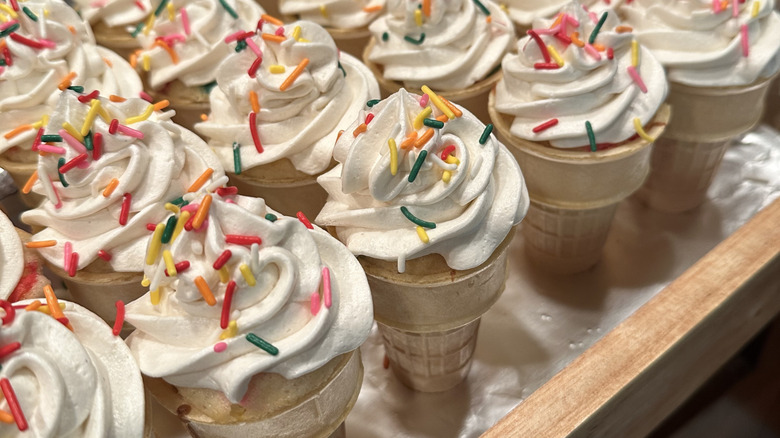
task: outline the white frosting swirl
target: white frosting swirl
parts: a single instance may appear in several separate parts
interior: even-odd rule
[[[373,322],[372,304],[366,278],[356,259],[337,241],[321,229],[307,230],[297,218],[279,217],[274,221],[265,218],[272,213],[261,199],[230,195],[232,203],[215,193],[207,217],[207,224],[198,230],[183,232],[169,246],[174,262],[189,261],[191,267],[175,276],[164,277],[165,264],[161,256],[145,269],[155,290],[159,286],[160,304],[152,305],[150,293],[127,306],[127,319],[137,328],[127,341],[144,374],[162,378],[175,386],[207,388],[224,392],[229,400],[237,404],[244,395],[251,377],[261,372],[278,373],[290,380],[317,369],[336,356],[356,349],[367,337]],[[238,326],[234,336],[221,339],[222,330],[220,320],[227,286],[212,265],[227,248],[232,254],[224,266],[229,279],[236,282],[229,319]],[[322,284],[324,266],[329,268],[333,304],[328,308],[322,300],[316,315],[312,313],[311,296],[325,294]],[[261,245],[226,244],[228,234],[259,236],[262,240]],[[209,307],[194,283],[198,275],[205,279],[217,303]],[[250,343],[246,337],[250,332],[278,348],[278,354],[274,355]],[[240,271],[243,264],[251,270],[256,283],[250,287]],[[203,196],[191,200],[197,204],[203,203]]]
[[[284,26],[285,41],[281,43],[265,41],[259,36],[252,39],[262,51],[262,61],[253,79],[247,72],[258,57],[252,50],[246,50],[232,55],[221,65],[217,74],[218,87],[213,90],[210,96],[212,112],[207,122],[196,125],[198,132],[204,135],[226,169],[234,169],[233,143],[240,144],[241,168],[249,168],[287,158],[302,172],[312,175],[320,173],[330,165],[332,152],[339,128],[355,120],[366,101],[379,97],[378,85],[372,73],[358,60],[346,53],[340,54],[328,32],[314,22],[298,21]],[[256,116],[256,127],[264,152],[258,153],[253,141],[249,125],[249,115],[253,110],[249,97],[251,91],[257,94],[260,111]],[[280,91],[281,84],[296,68],[303,59],[308,59],[308,64],[291,86],[284,91]],[[274,34],[279,27],[265,22],[262,33]],[[307,41],[297,41],[291,36],[296,28],[300,28],[300,37]],[[271,73],[271,66],[284,66],[284,73]]]
[[[496,89],[496,108],[499,112],[516,116],[510,130],[517,137],[542,142],[548,140],[553,147],[570,148],[589,146],[589,140],[585,123],[591,123],[597,143],[620,143],[636,135],[633,119],[638,118],[643,126],[650,122],[666,98],[668,87],[662,66],[645,47],[639,46],[639,63],[636,68],[648,91],[644,94],[628,72],[632,64],[632,33],[615,31],[619,23],[613,11],[609,13],[594,43],[606,46],[605,52],[598,52],[599,60],[576,44],[568,44],[546,31],[553,21],[547,20],[546,25],[538,33],[546,46],[552,46],[560,55],[564,63],[562,67],[553,69],[536,69],[535,64],[546,62],[538,45],[529,35],[517,42],[517,52],[506,56],[502,65],[504,74]],[[580,41],[586,42],[597,25],[579,3],[572,2],[561,11],[576,19],[577,24],[567,23],[565,34],[569,37],[578,32]],[[534,127],[554,118],[558,119],[557,125],[537,133],[533,131]],[[607,55],[609,48],[614,51],[614,60]]]
[[[110,328],[99,317],[74,303],[59,301],[65,304],[64,314],[73,328],[72,332],[57,320],[40,311],[16,309],[14,321],[0,329],[0,346],[19,341],[22,347],[3,359],[0,378],[8,378],[29,426],[28,431],[20,432],[15,424],[0,424],[1,436],[76,438],[136,438],[142,436],[144,425],[144,392],[140,372],[129,350],[120,337],[112,335]],[[0,409],[10,412],[6,401],[0,401]],[[26,305],[31,301],[24,301],[16,304]]]
[[[65,155],[50,154],[39,159],[38,168],[39,181],[33,187],[34,191],[49,198],[39,208],[23,213],[22,218],[28,224],[47,228],[35,235],[36,240],[57,240],[57,246],[39,249],[39,253],[51,263],[64,269],[64,244],[70,241],[73,251],[79,254],[78,269],[84,268],[97,258],[99,250],[104,250],[112,256],[110,263],[115,272],[141,272],[143,268],[143,256],[148,235],[147,224],[158,222],[168,214],[163,205],[183,195],[194,181],[210,167],[215,171],[206,185],[218,184],[225,179],[220,163],[204,142],[193,133],[170,122],[171,112],[153,112],[148,119],[126,125],[144,135],[139,139],[118,132],[113,136],[109,131],[109,124],[97,116],[91,131],[103,136],[102,155],[94,161],[90,152],[86,168],[74,168],[63,175],[69,186],[63,187],[58,175],[58,159],[64,156],[66,163],[81,153],[64,142],[55,144],[65,149]],[[76,92],[63,92],[55,113],[51,117],[45,134],[56,134],[65,121],[80,130],[91,104],[79,102]],[[114,103],[101,96],[99,100],[111,119],[117,119],[122,126],[127,124],[126,119],[144,113],[150,104],[144,100],[133,98],[121,103]],[[125,193],[132,194],[126,226],[121,226],[119,220]],[[120,182],[108,197],[102,194],[111,181],[116,178]],[[58,209],[57,198],[63,204]]]
[[[530,27],[535,20],[541,18],[549,18],[561,10],[570,0],[503,0],[501,3],[505,4],[508,11],[508,14],[512,21],[526,28]],[[586,4],[594,4],[599,0],[584,0],[579,3]]]
[[[704,0],[637,0],[616,6],[627,24],[633,27],[636,38],[652,52],[666,68],[669,81],[699,87],[715,87],[748,85],[758,80],[772,77],[780,68],[780,13],[774,10],[775,0],[750,0],[738,3],[738,15],[734,18],[731,1],[723,11],[716,13],[713,9],[713,2]],[[747,28],[748,54],[743,54],[742,26]],[[753,16],[755,8],[758,12]]]
[[[487,77],[500,63],[502,58],[514,41],[514,28],[508,17],[498,5],[489,0],[480,2],[490,11],[489,17],[471,0],[431,0],[430,17],[420,11],[422,26],[418,26],[415,15],[422,4],[421,0],[388,0],[388,12],[372,23],[369,28],[376,42],[367,59],[384,67],[383,76],[388,79],[403,82],[406,87],[419,89],[424,84],[438,90],[454,90],[463,89]],[[417,41],[422,40],[420,44],[409,42],[406,37]]]
[[[348,128],[336,144],[334,157],[340,164],[317,180],[329,194],[327,203],[317,218],[318,223],[335,227],[339,237],[354,254],[386,260],[398,259],[401,268],[404,260],[435,253],[441,254],[451,268],[461,270],[473,268],[486,261],[511,230],[524,216],[530,203],[520,168],[506,148],[491,134],[484,145],[478,142],[486,126],[466,110],[461,117],[447,121],[441,129],[433,128],[433,137],[419,148],[399,149],[408,135],[416,131],[421,138],[429,128],[425,126],[415,130],[411,123],[422,110],[418,97],[402,89],[368,110],[374,116],[366,132],[355,137],[352,133],[364,117]],[[415,225],[400,210],[403,205],[417,218],[435,223],[435,228],[427,230],[428,243],[422,242]],[[408,182],[412,166],[423,149],[428,154],[415,180]],[[394,139],[398,153],[398,169],[396,175],[391,174],[391,157],[387,139]],[[459,164],[443,162],[440,156],[444,148],[450,145],[456,146],[451,154],[459,160]],[[451,172],[449,183],[442,180],[443,171]],[[441,112],[434,107],[432,117],[441,116]]]
[[[24,268],[24,257],[22,243],[16,231],[14,226],[4,213],[0,212],[0,299],[7,299],[15,289],[22,276]]]
[[[107,26],[112,27],[135,25],[146,18],[160,2],[160,0],[154,0],[154,6],[150,0],[72,0],[73,7],[80,12],[83,18],[93,25],[99,22],[104,22]]]
[[[137,38],[142,48],[138,55],[140,65],[144,56],[148,56],[150,62],[149,81],[152,88],[157,89],[176,79],[191,87],[205,85],[215,81],[217,68],[234,50],[235,43],[225,44],[225,37],[241,30],[254,27],[264,12],[254,0],[223,0],[238,17],[234,17],[219,0],[169,0],[175,10],[172,21],[166,11],[157,16],[152,27],[137,34]],[[170,48],[176,54],[176,59],[164,48],[156,43],[158,38],[164,38]],[[186,16],[189,23],[189,34],[182,18],[182,10],[186,11]]]
[[[0,77],[0,147],[0,153],[13,146],[21,146],[27,150],[36,136],[37,128],[32,128],[8,139],[5,135],[21,125],[35,123],[54,108],[59,94],[58,84],[71,72],[76,74],[72,81],[72,85],[84,86],[87,91],[96,89],[107,95],[112,94],[136,97],[142,89],[141,81],[130,65],[116,53],[96,45],[90,29],[72,8],[60,0],[29,0],[23,5],[35,14],[38,21],[34,21],[24,13],[18,12],[19,29],[15,33],[34,41],[47,40],[53,42],[54,48],[37,49],[8,37],[4,39],[9,49],[12,65],[3,67]]]
[[[293,15],[303,20],[312,21],[324,26],[342,29],[362,28],[368,25],[382,13],[385,5],[385,0],[279,0],[279,11],[285,15]]]

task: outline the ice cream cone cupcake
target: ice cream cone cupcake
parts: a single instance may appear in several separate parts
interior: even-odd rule
[[[389,0],[386,13],[369,26],[373,37],[363,53],[363,60],[379,80],[384,98],[402,88],[422,94],[420,87],[427,84],[442,96],[465,107],[484,122],[488,122],[487,105],[488,92],[500,77],[500,61],[515,41],[513,25],[504,11],[495,3],[489,0],[483,2],[463,1],[413,1]]]
[[[525,35],[526,31],[534,27],[534,21],[538,19],[547,19],[554,18],[566,4],[572,0],[505,0],[500,3],[505,9],[508,15],[515,25],[518,35],[522,36]],[[588,6],[596,4],[599,0],[584,0],[579,3]]]
[[[0,299],[14,302],[27,299],[43,297],[43,287],[50,284],[42,272],[42,262],[33,249],[27,246],[47,245],[51,242],[31,242],[30,235],[22,230],[15,228],[11,222],[4,214],[0,212]]]
[[[603,13],[595,23],[580,3],[572,2],[564,8],[557,18],[518,41],[517,50],[502,61],[504,76],[491,95],[490,115],[499,135],[511,149],[525,174],[531,199],[531,209],[522,227],[530,260],[552,272],[569,273],[583,271],[598,262],[618,203],[639,189],[649,172],[651,145],[663,130],[669,118],[669,108],[663,104],[667,91],[663,68],[646,49],[632,42],[633,36],[622,28],[614,14]]]
[[[673,106],[673,114],[666,132],[657,140],[652,157],[652,170],[645,185],[638,196],[653,209],[670,212],[682,212],[695,208],[705,200],[707,191],[728,145],[733,138],[748,131],[761,120],[768,89],[780,66],[780,14],[774,10],[774,1],[731,2],[725,10],[717,3],[662,1],[638,1],[615,5],[627,25],[632,27],[638,41],[647,46],[666,68],[670,86],[668,101]]]
[[[262,197],[274,208],[284,214],[294,216],[301,210],[307,217],[314,218],[325,203],[326,194],[316,181],[317,176],[333,167],[332,150],[341,130],[355,119],[368,102],[380,97],[378,86],[372,74],[360,61],[348,54],[339,52],[329,34],[320,26],[312,22],[299,21],[283,25],[264,22],[260,35],[249,39],[258,51],[246,50],[228,57],[217,71],[217,86],[211,93],[211,113],[206,121],[196,126],[228,170],[231,181],[243,195]]]
[[[448,104],[425,86],[428,93],[422,97],[402,90],[373,105],[347,129],[336,144],[333,157],[340,164],[317,180],[329,194],[328,201],[316,220],[330,229],[361,261],[368,277],[374,302],[374,311],[393,370],[403,383],[419,391],[443,391],[461,383],[470,369],[480,318],[499,297],[504,287],[506,260],[505,248],[528,207],[528,197],[520,170],[510,154],[478,119],[461,107]]]
[[[185,229],[166,244],[150,239],[145,273],[151,278],[150,293],[127,306],[127,319],[138,328],[127,341],[147,379],[145,384],[157,401],[183,421],[192,435],[205,438],[237,435],[259,437],[325,437],[338,432],[355,402],[361,386],[363,372],[358,347],[366,339],[373,322],[368,284],[358,262],[342,245],[324,231],[294,218],[282,216],[265,207],[264,200],[236,195],[234,190],[221,188],[213,192],[186,196],[195,218],[189,231]]]
[[[48,266],[61,277],[75,299],[110,323],[114,323],[116,312],[115,303],[119,300],[127,302],[142,295],[147,289],[142,285],[143,255],[147,238],[153,232],[148,224],[155,224],[184,201],[179,198],[188,191],[227,181],[217,159],[197,136],[169,121],[170,113],[159,111],[159,107],[137,98],[114,102],[108,98],[65,91],[61,96],[58,106],[44,132],[44,138],[50,139],[47,155],[40,157],[34,191],[47,198],[41,206],[22,215],[22,220],[34,227],[36,241],[53,241],[55,245],[38,249]],[[89,130],[81,140],[75,129]]]

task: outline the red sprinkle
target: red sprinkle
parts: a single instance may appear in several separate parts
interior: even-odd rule
[[[531,36],[537,44],[543,56],[546,63],[550,63],[551,59],[550,55],[546,46],[537,33],[534,30],[530,29],[526,33]]]
[[[557,118],[553,118],[553,119],[547,121],[533,128],[533,133],[538,133],[558,124],[559,120]]]
[[[571,38],[563,33],[564,32],[559,32],[553,35],[553,36],[557,38],[566,44],[571,44],[572,42]]]
[[[607,58],[611,60],[612,59],[614,58],[614,51],[612,47],[608,47],[607,50]]]
[[[64,164],[59,168],[59,171],[64,174],[78,165],[83,162],[87,160],[88,156],[88,153],[82,153],[72,159]]]
[[[449,155],[453,152],[454,152],[456,148],[454,144],[453,144],[446,146],[442,151],[440,156],[442,160],[446,160]]]
[[[31,150],[33,151],[37,151],[38,147],[41,143],[41,139],[44,131],[44,127],[40,127],[36,135],[36,137],[32,145]]]
[[[13,10],[18,12],[19,10],[19,8],[17,0],[10,0],[10,2],[12,6]]]
[[[87,103],[94,99],[95,99],[99,96],[99,92],[98,90],[94,90],[94,91],[86,95],[79,95],[78,100],[82,103]]]
[[[140,91],[139,93],[139,97],[146,101],[150,103],[153,103],[154,98],[153,100],[152,96],[147,93],[143,91]]]
[[[230,313],[233,295],[235,291],[236,286],[236,282],[231,280],[227,285],[224,298],[222,309],[220,322],[220,326],[222,329],[226,329],[229,323]]]
[[[8,378],[2,378],[0,381],[0,388],[6,400],[19,430],[24,431],[28,429],[28,425],[23,412],[19,404],[15,393]]]
[[[193,222],[195,217],[194,213],[187,221],[184,226],[184,229],[187,231],[191,231],[193,228]]]
[[[102,249],[98,251],[97,255],[102,259],[108,262],[109,261],[112,259],[112,255],[104,250],[103,251]]]
[[[213,264],[213,269],[218,270],[222,268],[228,261],[232,256],[232,252],[231,251],[226,249],[218,257]]]
[[[95,133],[93,136],[93,150],[92,152],[93,160],[96,161],[102,156],[103,137],[101,133]]]
[[[240,235],[230,234],[226,234],[225,239],[226,243],[232,244],[243,245],[262,244],[262,239],[257,236]]]
[[[69,270],[68,275],[73,278],[76,274],[78,263],[79,257],[78,253],[74,251],[74,252],[71,253],[70,258]]]
[[[248,74],[251,78],[255,78],[256,76],[257,71],[259,68],[261,64],[263,59],[262,56],[258,56],[260,57],[257,57],[248,70]]]
[[[22,346],[19,342],[13,342],[11,343],[0,347],[0,360],[4,358],[17,350]]]
[[[219,196],[223,197],[238,194],[238,190],[237,187],[232,186],[230,187],[221,187],[217,188],[216,192]]]
[[[177,273],[180,273],[186,270],[190,267],[190,262],[185,260],[174,264]],[[165,276],[169,276],[167,269],[163,272],[165,272]]]
[[[119,123],[120,122],[116,119],[112,119],[109,126],[109,132],[111,135],[115,135],[117,131]]]
[[[374,119],[374,115],[373,113],[369,113],[366,117],[365,120],[365,124],[367,125]]]
[[[117,337],[120,333],[124,322],[125,314],[125,306],[123,301],[119,300],[115,302],[116,310],[116,319],[113,328],[112,334]]]
[[[254,144],[258,153],[263,153],[263,148],[261,143],[259,137],[256,124],[256,112],[251,112],[249,116],[249,120],[250,130]]]
[[[3,56],[7,66],[11,66],[13,65],[13,61],[11,55],[10,50],[7,46],[3,48]]]
[[[132,196],[130,193],[124,193],[119,218],[119,223],[123,226],[127,224],[129,214],[130,204]]]
[[[0,306],[5,312],[5,316],[1,320],[3,325],[9,324],[14,321],[15,315],[15,310],[11,304],[11,303],[5,300],[0,300]]]
[[[156,224],[152,223],[147,223],[146,226],[147,230],[150,231],[155,231],[156,227]]]
[[[544,63],[535,63],[534,66],[535,69],[559,69],[560,67],[557,63],[553,62],[548,62]]]
[[[36,49],[43,49],[47,47],[42,43],[25,37],[17,33],[11,33],[9,36],[12,40]]]
[[[302,211],[300,211],[296,213],[297,218],[309,229],[313,229],[313,227],[311,223]]]

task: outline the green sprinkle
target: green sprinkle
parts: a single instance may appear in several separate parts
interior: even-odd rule
[[[381,101],[380,99],[374,99],[367,101],[366,106],[370,108],[371,107],[372,107]]]
[[[276,215],[270,214],[270,213],[265,215],[265,219],[271,222],[275,222],[277,219]]]
[[[338,68],[342,71],[344,77],[348,76],[345,70],[339,60],[338,64]]]
[[[431,119],[427,118],[423,120],[423,124],[426,126],[434,128],[440,129],[444,127],[444,123],[440,121],[433,119]]]
[[[204,89],[205,93],[209,94],[214,87],[217,86],[217,82],[216,81],[212,81],[212,82],[206,84],[201,87]]]
[[[486,125],[484,130],[480,137],[479,142],[483,146],[487,141],[493,130],[493,125],[491,124],[487,124],[489,125]]]
[[[68,89],[78,93],[81,94],[84,92],[84,87],[82,86],[69,86]]]
[[[597,145],[594,132],[591,123],[588,121],[586,121],[585,124],[590,145],[590,148],[592,152],[598,151],[597,150]]]
[[[0,66],[5,66],[7,65],[4,58],[0,58]]]
[[[235,48],[235,52],[238,53],[242,51],[248,47],[248,45],[245,40],[242,40],[238,41],[236,46]]]
[[[181,207],[182,206],[183,206],[185,202],[182,196],[171,201],[170,202],[170,203]]]
[[[26,6],[22,7],[23,12],[32,20],[36,22],[38,21],[38,17],[27,7]]]
[[[59,179],[64,188],[69,186],[69,185],[66,181],[63,174],[59,170],[66,162],[65,158],[59,158],[58,163],[57,170]]]
[[[145,25],[145,24],[144,20],[136,25],[136,28],[131,32],[131,36],[135,38],[141,31]]]
[[[5,37],[14,32],[20,28],[20,24],[18,23],[13,24],[13,25],[2,31],[0,31],[0,37]]]
[[[408,182],[414,182],[424,161],[427,156],[427,150],[422,150],[418,156],[411,170],[408,178]]]
[[[92,151],[93,149],[93,135],[91,129],[84,138],[84,143],[85,147],[88,151]]]
[[[382,40],[386,42],[386,40],[387,42],[389,38],[389,34],[388,32],[384,32],[382,35]]]
[[[400,208],[405,217],[415,224],[422,227],[430,229],[436,229],[436,224],[432,222],[425,221],[414,216],[405,206],[401,206]]]
[[[425,38],[425,33],[421,33],[419,39],[417,40],[413,38],[410,36],[403,36],[406,41],[416,45],[421,45],[423,42]]]
[[[608,12],[605,11],[600,18],[598,22],[590,35],[588,40],[589,44],[593,44],[595,41],[607,17],[608,13]]]
[[[274,356],[278,355],[279,350],[271,344],[256,335],[252,333],[246,335],[247,342],[248,341],[259,348]]]
[[[219,0],[224,9],[235,19],[238,19],[239,17],[235,10],[234,10],[227,4],[226,0]]]
[[[63,140],[61,136],[59,135],[50,134],[48,135],[42,135],[41,140],[41,141],[45,143],[52,142],[62,142]]]
[[[473,0],[476,5],[484,14],[489,16],[490,14],[490,12],[485,5],[478,0]]]
[[[240,149],[241,145],[234,141],[232,148],[233,147],[234,172],[236,175],[240,175],[242,170],[241,158],[240,153]]]
[[[154,12],[154,14],[157,18],[160,15],[165,8],[168,2],[168,0],[162,0]]]
[[[178,219],[174,214],[173,216],[169,217],[166,223],[166,225],[161,236],[161,243],[166,244],[170,242],[172,236],[177,223]]]

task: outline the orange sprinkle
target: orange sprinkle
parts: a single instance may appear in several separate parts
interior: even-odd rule
[[[361,123],[353,132],[353,136],[356,137],[360,134],[367,131],[367,126],[365,123]]]
[[[280,43],[286,40],[287,39],[283,36],[278,36],[273,34],[263,33],[262,36],[263,40],[268,41],[270,41]]]
[[[592,44],[592,45],[597,51],[602,52],[606,50],[604,45],[597,43]]]
[[[204,113],[203,112],[200,116],[200,119],[203,121],[207,121],[208,119],[208,115]]]
[[[721,0],[721,9],[725,9],[724,10],[728,7],[729,3],[728,0]]]
[[[153,107],[155,111],[160,111],[165,108],[169,106],[170,102],[167,100],[163,100],[154,104]]]
[[[112,102],[120,103],[126,101],[126,99],[122,97],[118,96],[112,94],[112,95],[109,96],[109,100]]]
[[[422,10],[423,14],[427,17],[430,17],[431,13],[431,1],[429,0],[423,0],[422,5]]]
[[[137,68],[138,58],[140,50],[131,54],[129,58],[129,62],[130,64],[134,69]]]
[[[249,99],[252,109],[253,113],[258,113],[260,112],[260,108],[257,94],[254,90],[250,90],[249,95]]]
[[[202,276],[197,276],[194,281],[198,289],[206,302],[209,306],[213,306],[217,303],[212,292],[205,280]]]
[[[584,47],[584,42],[580,40],[579,39],[579,32],[573,32],[571,36],[571,39],[574,44],[581,48]]]
[[[559,25],[561,23],[563,15],[562,13],[559,13],[554,21],[550,27],[550,29],[552,29]]]
[[[24,308],[27,311],[33,311],[39,308],[42,304],[39,300],[35,300],[29,304]]]
[[[493,22],[492,21],[492,16],[487,16],[486,18],[486,22],[489,23]]]
[[[414,144],[414,146],[419,148],[429,141],[433,136],[434,134],[434,130],[433,128],[429,128],[422,136],[421,135]]]
[[[294,70],[284,81],[280,86],[280,91],[286,91],[300,75],[309,63],[309,58],[303,58],[298,65]]]
[[[193,218],[192,225],[195,230],[199,229],[202,225],[208,215],[212,199],[212,195],[206,195],[201,203],[198,208]]]
[[[456,118],[462,116],[463,114],[456,106],[452,104],[449,100],[442,96],[439,96],[442,101],[448,106],[451,111],[455,114]]]
[[[337,143],[343,133],[345,131],[343,130],[339,130],[338,134],[337,135],[337,141],[336,139]]]
[[[436,117],[436,120],[443,122],[447,122],[449,119],[446,114],[439,115],[441,116]]]
[[[283,26],[284,23],[280,20],[274,17],[267,14],[262,14],[261,17],[262,19],[271,23],[277,26]]]
[[[108,58],[104,57],[102,58],[105,64],[110,68],[114,67],[112,63]]]
[[[382,6],[380,5],[375,5],[371,6],[367,6],[363,8],[363,12],[367,13],[371,13],[380,11],[382,8]],[[429,2],[430,2],[430,0],[426,0]],[[430,13],[429,11],[428,16]]]
[[[156,47],[154,46],[160,47],[168,53],[171,60],[174,64],[178,64],[179,60],[177,55],[175,51],[166,43],[162,40],[156,40],[152,47]]]
[[[38,173],[36,169],[25,184],[23,188],[22,189],[22,193],[25,194],[29,194],[34,184],[37,181],[38,177]]]
[[[415,141],[417,140],[418,134],[416,131],[412,131],[411,133],[407,135],[407,136],[401,144],[400,147],[403,149],[407,149],[414,145]]]
[[[620,25],[615,28],[615,31],[619,33],[623,33],[632,32],[633,30],[633,28],[629,26],[621,25]]]
[[[25,243],[25,247],[30,248],[39,248],[52,247],[56,245],[58,241],[54,240],[44,240],[42,241],[33,241],[27,242]]]
[[[104,190],[102,194],[105,197],[109,197],[114,191],[117,187],[119,183],[119,181],[117,178],[113,178],[109,183]]]
[[[54,318],[58,319],[64,317],[56,296],[50,284],[43,287],[47,303],[50,313]]]
[[[14,424],[15,422],[14,418],[12,414],[3,410],[0,410],[0,422],[8,424]]]
[[[77,75],[76,73],[71,71],[71,72],[67,74],[63,80],[59,83],[58,87],[61,91],[64,90],[70,86],[71,86],[71,82]]]
[[[5,139],[10,139],[28,130],[32,129],[32,126],[28,124],[24,124],[17,127],[10,131],[4,135]]]
[[[194,192],[198,190],[206,183],[213,173],[215,171],[211,168],[208,168],[194,181],[187,191],[189,193]]]

